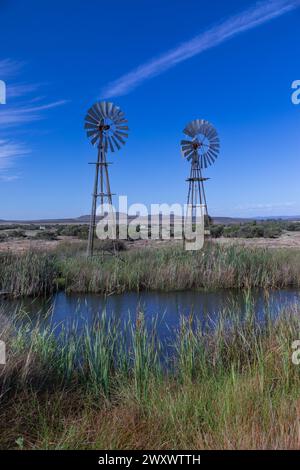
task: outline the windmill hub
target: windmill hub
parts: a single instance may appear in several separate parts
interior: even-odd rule
[[[106,131],[110,129],[110,125],[106,124],[100,124],[99,127],[99,129],[101,132]]]

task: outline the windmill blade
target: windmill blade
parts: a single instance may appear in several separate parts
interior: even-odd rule
[[[191,141],[185,140],[181,140],[180,144],[183,145],[190,145],[193,143]]]
[[[214,140],[217,135],[216,131],[212,128],[210,128],[208,134],[208,136],[210,140]]]
[[[191,123],[186,127],[185,132],[186,134],[193,138],[195,137],[195,131],[193,125],[193,123]]]
[[[114,152],[114,148],[112,143],[111,138],[109,135],[107,138],[111,153],[112,152]]]
[[[220,148],[219,144],[216,144],[209,142],[209,147],[212,149],[214,149],[214,151],[218,152]]]
[[[119,124],[124,123],[124,124],[128,122],[128,120],[124,118],[119,118],[115,120],[114,121],[115,124]]]
[[[98,134],[98,131],[96,130],[91,130],[87,132],[87,136],[90,137],[96,135],[94,134]]]
[[[210,159],[208,153],[206,153],[205,156],[207,163],[208,167],[209,166],[212,164]]]
[[[125,117],[125,115],[123,111],[118,107],[117,106],[118,113],[116,117],[122,118],[120,117]]]
[[[193,147],[194,146],[187,146],[184,148],[182,147],[183,152],[188,153],[189,153],[195,150]]]
[[[118,122],[121,119],[125,118],[125,117],[124,113],[119,109],[121,108],[117,108],[117,110],[115,114],[114,115],[114,122]]]
[[[193,146],[193,142],[191,141],[181,141],[180,144],[182,147],[188,147],[192,148]]]
[[[202,121],[198,119],[199,120],[195,120],[194,123],[195,123],[194,126],[197,131],[197,133],[204,133],[205,131],[206,126]]]
[[[181,150],[185,151],[188,150],[192,150],[193,148],[193,146],[189,145],[184,145],[180,147],[183,149]]]
[[[119,131],[114,132],[118,135],[123,136],[127,138],[128,138],[128,134],[124,132],[117,130]]]
[[[94,125],[96,124],[90,123],[87,122],[84,126],[84,129],[91,129],[98,130],[98,126]]]
[[[208,154],[213,163],[215,162],[216,157],[209,151],[208,150]]]
[[[195,149],[186,149],[188,150],[183,150],[183,153],[185,157],[186,157],[195,151],[193,150]]]
[[[99,122],[100,118],[99,114],[96,109],[97,108],[93,107],[89,109],[87,115],[91,118],[92,118],[97,122],[95,123]]]
[[[99,135],[96,135],[91,141],[92,145],[94,145],[97,141],[99,137]]]
[[[100,104],[98,101],[96,104],[95,102],[95,106],[94,104],[96,111],[97,109],[97,113],[99,117],[99,121],[104,118],[102,111],[101,106],[100,108]]]
[[[125,141],[116,133],[114,133],[114,137],[120,142],[124,145],[125,143]]]
[[[198,131],[198,129],[196,121],[192,121],[190,124],[190,128],[193,133],[193,137],[195,137],[197,135]]]
[[[114,106],[112,102],[107,102],[106,109],[107,107],[107,115],[110,119],[112,115],[113,106]]]
[[[121,147],[117,141],[114,137],[115,136],[111,136],[111,138],[113,142],[119,151],[121,148]]]
[[[193,150],[189,150],[185,152],[184,153],[185,157],[188,158],[192,155],[194,154],[194,148]]]
[[[211,143],[210,147],[215,149],[218,150],[220,149],[220,144],[218,143]]]
[[[114,105],[113,106],[111,113],[111,119],[114,120],[116,119],[120,111],[120,108]]]
[[[207,138],[208,138],[209,131],[209,127],[208,129],[207,125],[203,125],[201,129],[201,131],[204,137]]]
[[[185,128],[183,132],[187,135],[191,137],[193,137],[193,135],[191,131],[189,129]]]
[[[195,150],[190,148],[189,148],[187,149],[181,149],[182,152],[185,156],[189,154]]]
[[[216,159],[219,154],[219,150],[214,149],[210,147],[208,150],[210,150],[214,155]]]
[[[85,122],[90,124],[94,124],[94,126],[98,126],[99,124],[99,119],[97,120],[92,117],[93,116],[87,115],[86,114],[85,121]]]
[[[97,123],[98,125],[99,119],[97,119],[93,118],[90,114],[87,114],[84,119],[86,123],[87,122],[92,122],[90,123],[95,124],[96,127]]]
[[[99,105],[101,109],[103,117],[107,117],[106,110],[106,102],[103,101],[99,103]]]
[[[129,127],[128,126],[120,125],[116,125],[116,129],[121,130],[129,130]]]
[[[107,153],[108,147],[108,141],[106,135],[104,138],[104,149],[105,153]]]
[[[216,159],[218,157],[218,153],[211,149],[209,149],[209,153]]]
[[[207,155],[209,159],[211,166],[214,162],[215,164],[215,158],[212,154],[208,153]]]

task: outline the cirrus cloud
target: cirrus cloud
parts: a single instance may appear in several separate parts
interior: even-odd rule
[[[212,27],[190,40],[185,42],[161,55],[152,59],[107,85],[102,91],[101,95],[105,98],[109,98],[127,94],[147,80],[151,78],[159,75],[178,64],[201,53],[219,45],[237,35],[259,26],[283,15],[288,12],[292,11],[300,6],[300,0],[268,0],[256,4],[252,7],[236,15],[230,17],[217,25]]]

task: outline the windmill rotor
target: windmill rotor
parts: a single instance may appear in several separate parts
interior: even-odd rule
[[[181,140],[181,150],[182,154],[188,161],[192,160],[194,162],[199,161],[201,169],[206,168],[214,163],[218,156],[220,147],[220,143],[218,135],[215,129],[208,121],[198,119],[193,121],[192,121],[187,125],[183,131],[187,138]]]
[[[88,111],[85,117],[85,123],[84,127],[86,131],[87,136],[93,145],[98,145],[99,147],[101,140],[103,145],[105,152],[109,151],[114,152],[121,149],[121,146],[125,144],[129,129],[127,125],[128,122],[124,114],[119,107],[110,102],[102,101],[94,104]]]

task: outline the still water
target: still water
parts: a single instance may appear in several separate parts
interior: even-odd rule
[[[85,295],[67,295],[63,293],[59,293],[47,300],[43,299],[1,300],[1,311],[8,315],[12,315],[14,311],[18,312],[22,309],[33,324],[37,321],[55,326],[58,334],[62,327],[70,328],[76,326],[78,332],[86,325],[94,325],[105,310],[107,318],[119,321],[121,326],[131,321],[135,323],[138,312],[143,312],[146,326],[150,328],[155,317],[157,324],[157,331],[161,340],[171,338],[179,328],[180,318],[192,316],[194,324],[200,325],[209,330],[214,329],[221,314],[225,317],[233,313],[238,315],[242,322],[250,305],[257,322],[263,322],[266,316],[276,319],[285,308],[300,304],[300,290],[294,289],[285,290],[265,291],[257,289],[251,292],[250,299],[245,292],[233,290],[222,290],[211,292],[186,291],[182,292],[158,292],[126,293],[107,297],[93,294]]]

